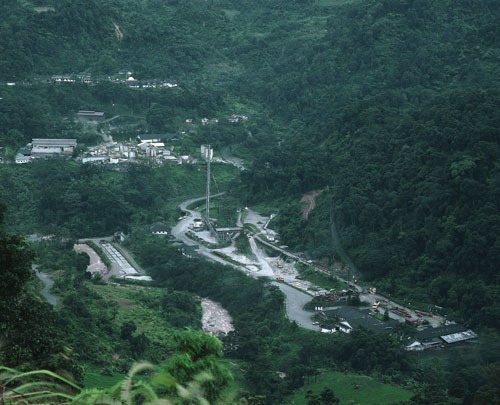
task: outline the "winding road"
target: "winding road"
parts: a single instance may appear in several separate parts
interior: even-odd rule
[[[57,297],[50,293],[50,289],[51,289],[54,283],[54,282],[48,274],[38,271],[38,265],[32,264],[32,268],[35,272],[36,276],[43,282],[44,286],[40,293],[46,299],[48,303],[54,306],[57,304]]]
[[[222,149],[222,157],[227,163],[231,164],[236,167],[240,170],[245,170],[244,163],[242,159],[236,158],[231,155],[231,152],[230,147],[226,147]]]
[[[258,271],[249,271],[249,267],[236,265],[225,260],[218,256],[213,254],[212,250],[198,244],[186,235],[195,219],[201,219],[201,213],[195,209],[188,209],[189,206],[197,202],[205,201],[205,197],[200,197],[187,200],[180,204],[179,208],[186,214],[171,231],[172,235],[178,240],[189,246],[198,246],[197,253],[210,260],[219,262],[226,265],[229,265],[254,277],[263,277],[274,278],[274,274],[268,261],[264,251],[258,246],[256,242],[267,244],[266,242],[256,236],[252,236],[249,241],[255,259],[255,263],[261,269]],[[314,325],[311,318],[312,313],[303,309],[303,306],[312,299],[312,296],[305,292],[295,288],[285,283],[273,282],[285,295],[285,303],[287,316],[290,321],[294,321],[300,326],[307,329],[319,331],[318,326]],[[257,215],[249,216],[242,221],[245,223],[252,223],[260,229],[265,221],[262,221],[262,217],[255,213]],[[300,258],[290,255],[297,260],[301,260]],[[217,197],[219,194],[211,196],[211,198]],[[253,217],[256,221],[251,221]]]

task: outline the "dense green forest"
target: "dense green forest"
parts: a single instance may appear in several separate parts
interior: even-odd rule
[[[146,239],[134,238],[131,247],[156,279],[159,287],[213,297],[232,312],[238,331],[225,342],[226,356],[246,363],[246,401],[258,403],[253,394],[265,395],[268,403],[277,403],[308,379],[329,358],[336,368],[383,374],[400,384],[415,380],[418,392],[415,403],[487,403],[493,384],[481,377],[480,369],[498,373],[498,346],[493,343],[499,330],[500,196],[500,2],[493,0],[293,0],[210,0],[31,1],[5,0],[0,3],[0,146],[6,163],[33,138],[77,138],[80,145],[96,145],[104,134],[117,139],[133,139],[140,133],[185,132],[176,149],[189,153],[206,141],[220,149],[227,148],[246,161],[247,169],[240,174],[221,167],[215,169],[221,188],[231,192],[235,201],[278,208],[275,224],[284,243],[327,265],[347,254],[359,271],[359,276],[394,298],[426,306],[440,305],[448,315],[482,332],[481,348],[446,361],[433,372],[399,353],[389,342],[371,342],[362,333],[329,346],[325,338],[296,330],[281,319],[283,300],[273,288],[225,271],[209,264],[190,261],[170,250],[155,262],[150,251],[166,248]],[[125,172],[61,161],[46,161],[26,166],[0,165],[0,197],[7,207],[2,234],[2,270],[13,265],[16,289],[7,281],[2,290],[16,295],[14,307],[2,312],[2,338],[23,344],[6,346],[3,364],[66,369],[82,379],[77,359],[64,353],[64,347],[81,347],[82,360],[114,354],[108,343],[91,348],[77,338],[82,325],[98,337],[100,328],[124,342],[124,358],[157,360],[173,351],[159,349],[154,338],[116,324],[112,305],[96,317],[94,282],[77,271],[83,265],[64,243],[37,252],[39,262],[53,250],[64,252],[59,266],[75,270],[69,278],[58,281],[73,286],[75,292],[64,297],[64,308],[59,315],[33,297],[28,274],[30,250],[14,254],[21,239],[11,234],[53,234],[70,240],[122,231],[144,236],[144,227],[161,219],[170,224],[177,218],[176,201],[202,193],[204,181],[200,167],[132,166]],[[170,89],[133,89],[111,79],[125,69],[141,80],[170,79],[180,86]],[[195,328],[196,301],[188,312],[155,296],[154,305],[176,307],[168,324],[176,328],[183,322]],[[186,118],[227,117],[233,113],[249,115],[249,121],[233,125],[221,121],[217,126],[185,126]],[[90,127],[74,121],[76,111],[83,109],[103,111],[115,120]],[[94,83],[53,84],[50,77],[63,74],[90,74]],[[313,191],[321,192],[307,220],[302,215],[301,195]],[[291,367],[291,363],[304,365],[290,371],[291,380],[281,381],[273,373]],[[136,353],[139,339],[154,339],[144,353]],[[252,314],[241,310],[245,302],[263,302]],[[23,335],[23,327],[35,329],[32,335]],[[207,276],[214,279],[213,286],[203,281]],[[72,330],[65,340],[62,330]],[[49,320],[36,326],[39,317]],[[131,364],[124,360],[121,371]],[[359,361],[371,353],[370,361]]]
[[[326,244],[333,220],[339,230],[342,245],[367,280],[386,280],[381,284],[387,292],[419,302],[432,302],[449,308],[472,324],[498,327],[495,315],[499,298],[498,284],[499,174],[497,161],[499,156],[499,45],[497,31],[498,4],[491,2],[393,2],[370,1],[345,5],[324,21],[325,34],[311,45],[302,37],[289,44],[285,31],[263,45],[271,49],[281,43],[284,51],[272,66],[253,66],[247,73],[262,77],[264,69],[272,69],[276,78],[268,89],[254,88],[255,94],[262,94],[276,113],[289,119],[292,135],[256,159],[251,171],[244,173],[244,179],[254,196],[298,194],[314,189],[323,190],[317,209],[306,222],[300,220],[300,206],[291,204],[284,212],[287,218],[294,217],[296,221],[280,220],[281,231],[296,247],[308,250],[318,258],[336,254],[334,243]]]
[[[26,234],[36,233],[57,235],[59,237],[79,238],[101,235],[109,235],[119,231],[128,233],[134,225],[147,226],[159,221],[173,225],[180,213],[174,205],[186,198],[203,194],[206,180],[199,166],[188,166],[181,168],[169,165],[153,168],[147,165],[132,165],[125,171],[119,171],[107,166],[95,166],[59,160],[43,160],[24,167],[4,166],[0,172],[0,193],[3,197],[3,201],[10,207],[8,218],[9,229]],[[226,165],[213,165],[213,175],[224,190],[231,187],[236,170]]]

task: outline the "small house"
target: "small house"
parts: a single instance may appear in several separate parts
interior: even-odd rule
[[[155,235],[167,235],[168,233],[168,229],[166,225],[160,222],[156,223],[151,226],[151,233]]]
[[[16,164],[25,164],[30,162],[30,160],[29,156],[25,156],[25,155],[21,153],[17,153],[19,154],[16,154],[15,161]]]

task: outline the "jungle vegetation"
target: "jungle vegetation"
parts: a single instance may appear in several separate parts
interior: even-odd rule
[[[157,288],[181,291],[190,309],[186,311],[170,303],[173,315],[165,322],[173,328],[184,322],[195,328],[196,301],[187,299],[191,294],[212,296],[226,305],[239,324],[236,333],[228,338],[238,342],[225,355],[246,362],[247,401],[278,401],[309,378],[329,358],[334,367],[385,375],[399,383],[417,382],[415,403],[485,403],[498,394],[493,381],[480,374],[498,375],[498,337],[500,235],[500,132],[500,4],[494,0],[345,0],[231,0],[191,1],[3,0],[0,5],[0,144],[4,161],[9,162],[18,149],[36,137],[75,138],[84,146],[99,143],[103,133],[117,139],[134,139],[140,133],[186,132],[176,148],[189,154],[206,141],[246,159],[247,169],[240,174],[222,169],[223,187],[247,205],[259,203],[279,208],[275,223],[285,244],[327,264],[339,259],[339,246],[355,264],[363,278],[393,297],[423,306],[438,305],[452,317],[482,332],[481,347],[446,360],[434,371],[423,360],[416,366],[388,342],[377,342],[361,333],[331,345],[326,338],[296,330],[280,318],[282,301],[275,290],[227,271],[210,264],[189,260],[145,236],[144,227],[160,219],[172,224],[178,214],[175,202],[203,190],[203,174],[195,168],[134,166],[123,172],[63,161],[38,162],[30,166],[0,165],[0,194],[7,207],[1,235],[2,273],[2,294],[12,294],[1,312],[2,364],[13,367],[65,369],[81,381],[82,375],[78,359],[97,355],[99,366],[110,367],[103,359],[114,353],[109,343],[114,338],[124,341],[122,372],[141,356],[158,363],[173,352],[159,348],[129,323],[119,324],[112,303],[101,312],[96,309],[98,283],[81,272],[82,263],[65,240],[125,231],[137,236],[130,247],[157,280]],[[75,289],[62,293],[64,306],[57,311],[35,298],[30,265],[33,253],[20,236],[35,233],[56,235],[60,240],[36,254],[49,271],[72,270],[58,281]],[[113,79],[121,71],[130,71],[138,79],[173,80],[180,86],[170,89],[133,89]],[[83,109],[103,111],[116,120],[90,127],[74,121],[76,111]],[[248,121],[231,125],[221,118],[218,126],[185,125],[186,118],[227,117],[234,113],[249,115]],[[50,77],[65,74],[91,75],[93,84],[54,84]],[[300,197],[310,191],[320,191],[314,210],[304,219]],[[103,346],[92,347],[76,338],[104,330]],[[267,303],[252,313],[242,311],[245,301]],[[292,367],[290,380],[282,381],[273,372]],[[144,252],[168,249],[160,259]],[[241,293],[243,302],[235,307],[231,298]],[[161,297],[142,298],[162,307]],[[322,401],[318,392],[309,401]],[[210,286],[203,277],[215,279]],[[265,371],[269,378],[257,379]]]

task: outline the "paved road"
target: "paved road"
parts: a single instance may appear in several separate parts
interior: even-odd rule
[[[171,230],[171,234],[178,240],[189,246],[198,246],[193,240],[186,236],[186,232],[188,231],[190,226],[193,224],[195,219],[201,219],[202,217],[200,212],[196,210],[192,210],[187,208],[194,203],[204,201],[206,197],[199,197],[186,200],[179,205],[180,210],[185,214],[184,218],[179,221]],[[220,193],[211,196],[211,198],[215,198],[225,193]]]
[[[266,276],[274,279],[274,273],[268,261],[267,260],[267,256],[264,251],[257,246],[253,237],[249,238],[249,243],[253,253],[256,257],[257,261],[260,265],[260,270],[258,274],[260,276]]]
[[[285,295],[285,303],[287,316],[289,320],[294,321],[300,326],[304,328],[316,331],[320,331],[319,327],[313,324],[311,317],[313,313],[303,309],[304,305],[311,301],[311,296],[284,283],[273,282],[272,284],[278,286]]]
[[[312,313],[303,309],[303,306],[312,299],[311,295],[296,289],[284,283],[273,282],[285,295],[285,301],[287,317],[302,327],[313,330],[320,330],[317,326],[313,325],[311,319]],[[258,247],[253,238],[249,240],[254,255],[261,271],[250,272],[245,266],[239,266],[226,262],[220,257],[213,254],[210,249],[200,245],[196,252],[207,258],[236,268],[254,277],[263,277],[274,278],[274,274],[272,269],[263,250]],[[188,245],[193,246],[198,244],[185,235],[195,218],[201,218],[201,214],[196,210],[188,210],[187,207],[198,201],[203,201],[204,197],[187,200],[180,205],[180,209],[187,213],[186,217],[180,220],[171,232],[174,237]],[[243,222],[253,222],[260,229],[266,224],[267,218],[253,212],[248,212]],[[296,260],[300,260],[300,258],[293,256]]]
[[[50,289],[51,289],[54,283],[49,274],[38,271],[38,266],[33,264],[32,268],[35,272],[38,278],[44,283],[44,287],[41,291],[41,295],[46,299],[48,303],[54,306],[57,304],[57,297],[50,293]]]
[[[437,327],[441,325],[445,322],[445,318],[437,315],[430,316],[420,315],[408,306],[395,303],[383,295],[362,293],[365,288],[337,275],[336,276],[339,280],[347,284],[352,288],[355,288],[360,294],[361,301],[369,302],[371,305],[377,302],[385,304],[383,305],[390,308],[399,308],[406,312],[412,319],[420,318],[424,319],[433,327]],[[304,259],[284,250],[265,240],[257,235],[253,237],[260,242],[259,243],[263,244],[277,251],[281,254],[289,257],[297,261],[312,267],[317,271],[327,274],[331,274],[316,265],[309,263]],[[388,314],[391,319],[394,319],[400,322],[405,322],[407,317],[398,314],[390,310]]]

